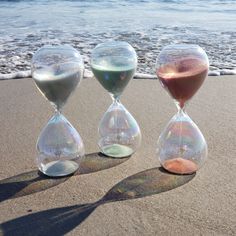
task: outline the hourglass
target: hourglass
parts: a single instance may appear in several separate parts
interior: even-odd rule
[[[129,156],[135,152],[140,145],[141,141],[141,135],[139,126],[133,117],[124,106],[120,103],[120,97],[122,93],[134,74],[137,66],[137,57],[135,51],[132,46],[125,42],[115,41],[111,41],[97,45],[92,52],[91,65],[93,73],[102,86],[106,89],[111,96],[113,101],[112,105],[108,109],[101,120],[99,126],[99,134],[100,138],[98,144],[102,153],[108,156],[118,158]]]
[[[55,109],[55,113],[42,131],[37,142],[37,164],[40,171],[49,176],[64,176],[72,174],[78,169],[80,160],[84,155],[84,147],[82,139],[77,131],[61,113],[62,108],[71,94],[82,79],[84,67],[82,59],[77,50],[68,45],[60,45],[58,46],[44,46],[37,51],[33,56],[31,68],[32,72],[32,76],[39,90],[46,99],[52,104]]]
[[[178,110],[177,114],[172,118],[160,136],[158,142],[157,154],[163,168],[170,172],[181,174],[190,174],[198,170],[203,164],[207,156],[207,144],[201,132],[195,123],[190,118],[185,111],[186,103],[190,100],[200,87],[207,75],[209,64],[207,56],[203,49],[197,45],[183,44],[171,45],[164,48],[157,59],[156,68],[156,72],[160,82],[174,100]]]

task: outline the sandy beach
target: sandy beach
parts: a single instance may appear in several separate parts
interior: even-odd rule
[[[159,135],[176,110],[173,102],[160,85],[157,80],[140,79],[131,81],[121,98],[122,102],[135,118],[139,124],[142,132],[142,144],[139,150],[130,158],[118,159],[106,158],[100,155],[97,145],[98,136],[97,131],[98,122],[111,102],[110,97],[98,83],[95,79],[84,79],[69,100],[64,109],[64,114],[79,132],[85,144],[86,154],[79,171],[75,176],[65,178],[53,179],[47,178],[38,174],[35,162],[36,151],[35,146],[39,133],[53,113],[53,109],[36,88],[32,79],[0,81],[0,97],[1,101],[0,112],[0,138],[1,142],[0,155],[0,235],[65,235],[122,235],[236,235],[236,174],[235,170],[236,160],[236,127],[235,123],[236,111],[235,101],[236,81],[236,76],[222,76],[220,77],[208,77],[199,91],[187,107],[187,112],[197,124],[207,140],[209,152],[208,159],[204,166],[197,174],[181,176],[169,174],[162,170],[155,155],[156,143]]]

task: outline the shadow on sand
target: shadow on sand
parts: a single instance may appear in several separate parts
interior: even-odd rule
[[[24,216],[5,222],[0,225],[0,234],[8,236],[13,235],[19,236],[22,235],[26,236],[35,235],[64,235],[73,229],[86,219],[98,206],[111,202],[128,200],[165,192],[185,184],[194,178],[195,174],[189,175],[174,175],[166,172],[161,168],[153,168],[141,172],[131,176],[121,181],[113,187],[105,194],[103,198],[94,203],[90,203],[81,205],[76,205],[67,207],[50,209],[48,210],[39,212]]]
[[[119,158],[119,159],[106,156],[100,153],[92,153],[86,155],[81,162],[79,170],[74,174],[70,176],[64,177],[55,178],[51,178],[43,174],[37,170],[35,170],[17,175],[6,179],[0,180],[0,202],[10,199],[24,196],[45,190],[60,184],[64,182],[73,176],[80,174],[86,174],[99,171],[113,167],[118,165],[128,160],[131,157]]]

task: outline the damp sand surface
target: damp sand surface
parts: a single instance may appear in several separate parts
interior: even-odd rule
[[[98,123],[110,102],[108,94],[100,84],[94,79],[83,81],[80,88],[76,90],[65,107],[64,114],[79,132],[84,142],[86,154],[83,161],[88,157],[86,168],[86,174],[79,174],[64,180],[38,177],[37,167],[35,161],[36,154],[35,145],[40,131],[53,113],[50,104],[41,96],[32,79],[0,81],[0,98],[2,102],[0,108],[0,138],[1,142],[0,155],[0,199],[1,203],[0,226],[0,234],[13,235],[32,235],[32,228],[34,235],[44,235],[65,234],[71,236],[118,235],[174,235],[216,235],[236,235],[236,221],[235,202],[236,190],[235,185],[236,127],[235,123],[236,111],[236,76],[222,76],[220,79],[208,77],[187,108],[188,112],[198,125],[207,141],[209,154],[204,166],[194,175],[175,175],[160,169],[160,164],[156,156],[157,140],[160,133],[164,128],[169,119],[176,111],[173,102],[156,80],[134,80],[127,87],[122,97],[124,103],[140,125],[142,134],[142,142],[140,148],[129,158],[102,158],[97,144],[98,140]],[[21,197],[13,199],[18,193]],[[99,158],[92,157],[97,154]]]

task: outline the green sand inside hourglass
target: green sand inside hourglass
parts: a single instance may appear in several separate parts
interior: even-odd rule
[[[105,67],[101,66],[93,65],[92,70],[95,76],[102,86],[110,93],[114,95],[120,95],[134,74],[135,72],[135,68],[121,67]]]
[[[131,148],[127,146],[118,144],[113,144],[105,146],[102,148],[102,152],[106,155],[108,156],[120,158],[129,156],[133,154],[134,152],[135,151]]]

